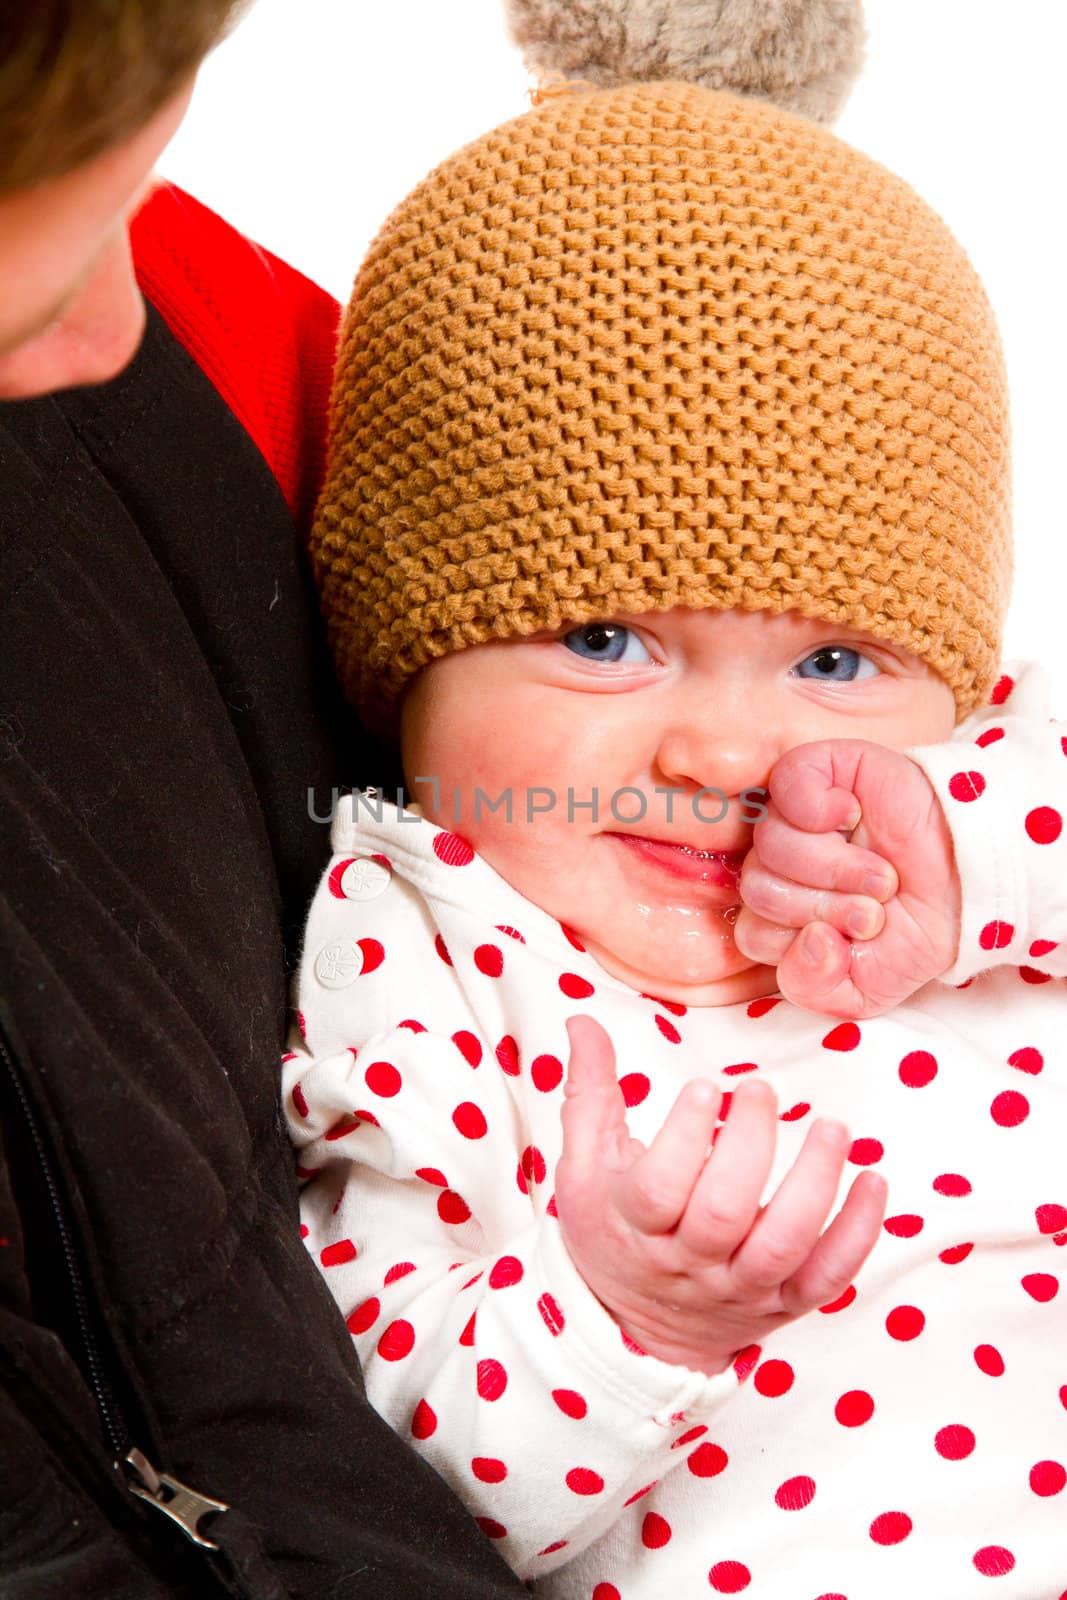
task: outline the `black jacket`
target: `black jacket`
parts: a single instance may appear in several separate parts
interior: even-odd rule
[[[7,1165],[0,1165],[0,1576],[1,1600],[154,1600],[158,1597],[502,1597],[524,1593],[446,1487],[366,1405],[345,1326],[300,1241],[292,1160],[275,1100],[285,1012],[284,933],[292,956],[304,906],[329,848],[324,827],[309,816],[309,786],[323,815],[331,785],[388,776],[338,704],[288,512],[264,461],[210,384],[153,312],[142,351],[126,374],[103,388],[0,407],[0,1105]],[[218,1551],[198,1547],[134,1486],[128,1451],[232,1508],[197,1524]]]

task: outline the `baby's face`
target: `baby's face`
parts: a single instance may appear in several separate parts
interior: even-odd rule
[[[429,819],[464,836],[504,879],[571,930],[605,969],[639,990],[691,1004],[725,1004],[773,991],[774,973],[740,954],[732,937],[741,862],[750,844],[762,790],[777,759],[792,746],[827,738],[863,738],[897,750],[947,739],[955,724],[954,696],[917,656],[846,627],[789,614],[678,609],[469,648],[423,668],[401,710],[404,771],[416,795]],[[511,818],[486,804],[511,794]]]

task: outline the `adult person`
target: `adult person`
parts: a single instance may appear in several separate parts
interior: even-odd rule
[[[0,1591],[7,1600],[204,1600],[217,1592],[250,1600],[401,1595],[487,1600],[522,1592],[459,1504],[366,1404],[347,1332],[299,1238],[293,1168],[275,1100],[285,1013],[285,963],[327,842],[307,803],[308,789],[377,776],[374,750],[346,727],[359,771],[338,771],[342,717],[304,579],[298,531],[313,496],[336,309],[328,297],[187,198],[164,186],[128,221],[186,104],[197,64],[235,15],[234,0],[6,0],[0,28],[0,595],[4,658],[0,732],[0,1346]]]

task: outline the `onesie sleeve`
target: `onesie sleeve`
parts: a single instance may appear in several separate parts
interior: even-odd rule
[[[961,885],[962,913],[958,959],[940,981],[957,986],[995,965],[1018,966],[1023,979],[1036,984],[1067,975],[1067,722],[1049,719],[1046,675],[1033,664],[1009,664],[993,689],[990,703],[962,722],[948,742],[906,752],[924,770],[938,796],[951,831]]]
[[[521,1577],[535,1578],[567,1560],[607,1530],[621,1509],[697,1450],[710,1418],[728,1403],[748,1369],[744,1361],[713,1378],[639,1352],[582,1282],[563,1245],[551,1196],[551,1175],[538,1148],[524,1144],[522,1117],[506,1076],[472,1032],[449,1036],[410,1024],[379,1033],[357,1047],[315,1059],[303,1045],[288,1056],[283,1071],[284,1106],[305,1184],[301,1208],[307,1243],[335,1296],[357,1347],[371,1403],[447,1479]]]

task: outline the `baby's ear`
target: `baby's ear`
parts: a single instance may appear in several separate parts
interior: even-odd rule
[[[766,100],[825,124],[835,122],[862,67],[866,34],[861,0],[697,0],[503,0],[509,29],[531,72],[580,80],[600,87],[642,81],[680,81]]]

